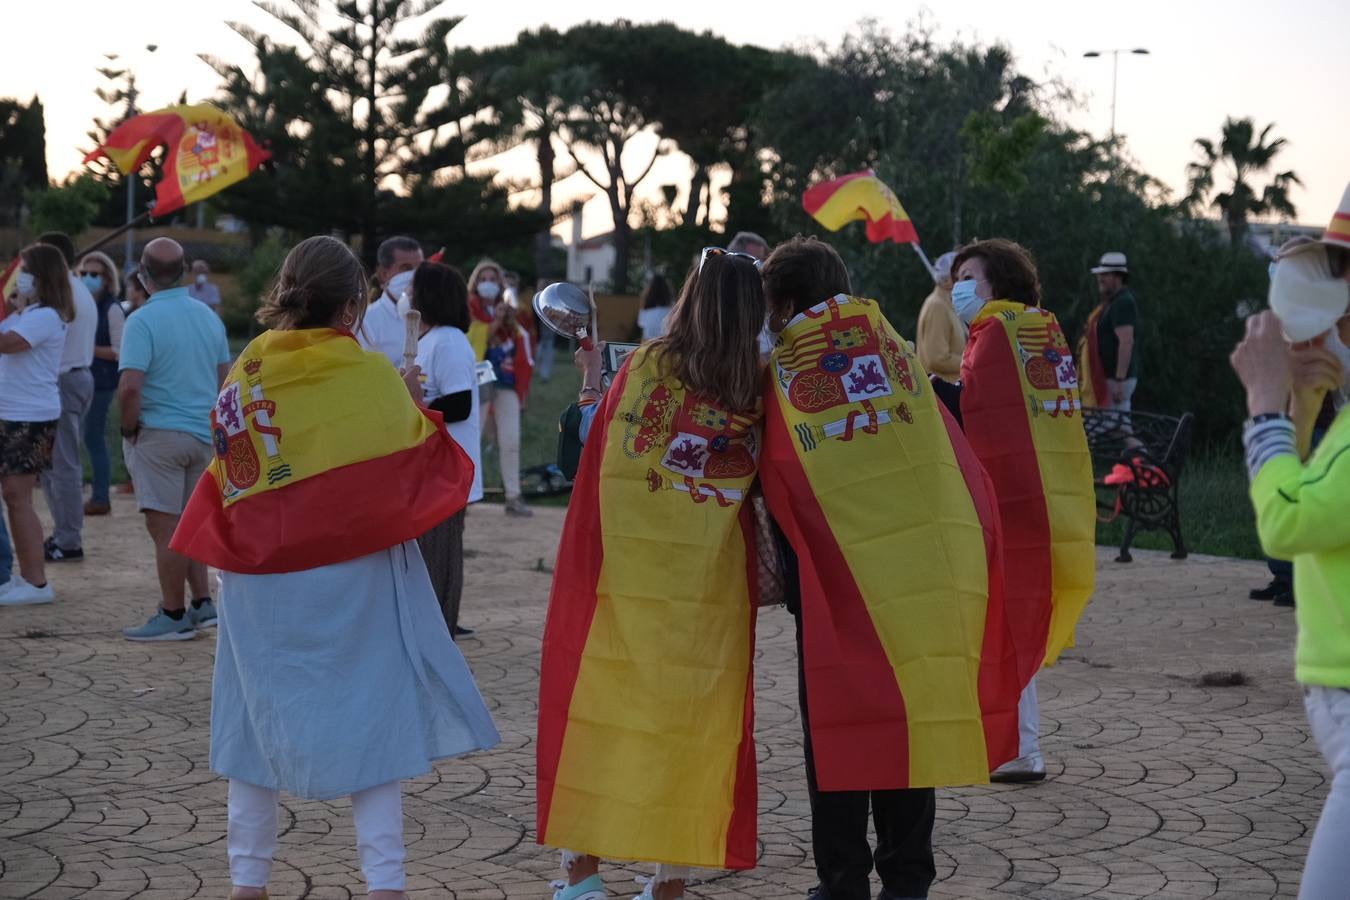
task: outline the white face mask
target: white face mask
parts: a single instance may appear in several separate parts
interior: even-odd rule
[[[195,283],[199,286],[204,286],[207,282],[207,276],[205,273],[196,275],[195,279]]]
[[[32,273],[24,271],[17,275],[16,283],[17,293],[21,303],[26,306],[28,300],[35,291],[36,281],[35,277]]]
[[[965,279],[954,284],[952,290],[952,300],[956,313],[963,323],[969,326],[973,320],[987,302],[977,295],[977,282],[973,279]]]
[[[482,299],[490,301],[496,299],[500,292],[500,286],[497,282],[483,281],[478,284],[476,291]]]
[[[412,271],[405,271],[393,276],[386,285],[386,293],[397,302],[402,294],[410,293],[414,272]]]

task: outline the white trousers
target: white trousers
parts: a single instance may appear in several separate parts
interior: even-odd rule
[[[1345,897],[1350,881],[1350,855],[1345,851],[1350,845],[1350,690],[1327,687],[1311,686],[1306,689],[1304,701],[1313,736],[1332,773],[1331,787],[1314,833],[1304,870],[1299,896],[1300,900],[1334,900]]]
[[[520,400],[514,389],[497,385],[487,385],[485,402],[481,404],[482,430],[487,433],[489,419],[495,423],[495,434],[499,455],[502,482],[507,499],[512,499],[520,496],[520,425],[521,411]]]
[[[1038,698],[1035,675],[1020,695],[1018,707],[1019,731],[1019,758],[1040,757],[1039,735],[1040,719]]]
[[[368,890],[405,890],[403,824],[400,782],[393,781],[354,793],[351,798],[359,855]],[[278,791],[231,779],[228,794],[228,853],[232,885],[239,887],[266,887],[278,842],[277,829]]]

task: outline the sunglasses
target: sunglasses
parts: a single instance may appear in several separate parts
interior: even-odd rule
[[[737,251],[730,251],[724,248],[714,246],[704,248],[701,253],[697,272],[701,273],[703,267],[707,260],[713,257],[737,257],[745,259],[751,262],[757,270],[762,269],[763,262],[750,254]]]

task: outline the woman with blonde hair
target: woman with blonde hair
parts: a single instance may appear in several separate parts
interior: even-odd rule
[[[106,438],[107,415],[119,381],[118,358],[126,315],[118,301],[120,286],[117,267],[104,252],[95,251],[85,255],[80,262],[78,274],[97,304],[98,316],[93,360],[90,367],[94,382],[94,392],[91,406],[84,423],[84,441],[91,465],[91,495],[84,507],[84,515],[107,515],[110,511],[111,460]]]
[[[428,773],[433,761],[492,747],[499,738],[467,666],[446,629],[416,538],[463,508],[473,474],[472,464],[447,431],[439,413],[422,408],[418,367],[398,375],[382,353],[364,351],[353,337],[366,307],[366,281],[358,258],[338,240],[321,236],[302,241],[288,254],[272,294],[257,316],[270,329],[247,346],[228,375],[211,416],[215,458],[193,494],[171,545],[173,549],[223,572],[212,702],[210,766],[229,779],[228,844],[233,900],[264,897],[277,841],[279,790],[314,800],[350,796],[362,868],[371,898],[397,900],[406,897],[400,780]]]
[[[32,244],[21,251],[16,291],[7,301],[11,313],[0,324],[0,490],[7,508],[19,570],[0,586],[0,605],[51,603],[55,594],[45,575],[42,527],[31,499],[39,474],[50,469],[57,426],[60,415],[59,371],[68,325],[74,318],[75,311],[68,267],[60,249],[46,244]]]
[[[585,375],[581,437],[585,444],[559,551],[543,643],[537,749],[538,841],[561,850],[566,879],[555,895],[556,900],[599,900],[607,896],[598,873],[601,858],[657,862],[657,873],[642,897],[680,898],[690,867],[747,869],[757,860],[752,691],[754,526],[745,500],[758,469],[761,375],[757,338],[765,320],[764,294],[754,258],[710,247],[687,279],[672,315],[669,332],[630,355],[607,390],[601,388],[599,348],[576,354]]]

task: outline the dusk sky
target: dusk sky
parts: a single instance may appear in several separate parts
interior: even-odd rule
[[[934,8],[915,2],[870,3],[840,0],[827,4],[728,4],[694,0],[661,8],[661,16],[641,15],[642,5],[605,1],[585,3],[443,4],[444,13],[465,16],[452,36],[458,43],[487,46],[511,41],[520,30],[546,24],[562,29],[585,20],[666,19],[688,29],[711,29],[734,42],[776,47],[820,40],[832,45],[867,16],[897,32],[922,14],[936,26],[939,37],[1005,43],[1013,49],[1021,69],[1034,77],[1063,79],[1084,97],[1083,108],[1060,111],[1073,125],[1104,135],[1110,127],[1111,58],[1084,59],[1083,51],[1145,47],[1150,56],[1121,55],[1116,124],[1142,168],[1179,191],[1184,189],[1185,165],[1194,158],[1194,139],[1217,135],[1225,116],[1250,116],[1290,142],[1277,164],[1298,173],[1306,186],[1293,192],[1301,223],[1326,224],[1350,179],[1350,128],[1343,91],[1350,82],[1350,4],[1344,0],[1292,0],[1283,4],[1245,0],[1182,3],[1151,0],[1111,6],[1078,2],[1005,3],[992,0],[950,0]],[[114,9],[71,0],[48,0],[7,10],[10,39],[0,61],[0,96],[41,97],[46,109],[48,161],[54,179],[78,168],[92,118],[110,113],[92,91],[105,82],[96,72],[105,52],[119,52],[137,69],[143,110],[169,104],[186,88],[190,102],[211,99],[218,81],[213,71],[195,57],[199,51],[247,63],[252,51],[224,22],[239,19],[285,40],[288,33],[246,0],[191,4],[168,0],[146,0]],[[687,161],[673,156],[663,161],[644,184],[654,194],[661,184],[687,182]],[[529,179],[531,152],[494,162],[514,178]],[[609,229],[607,208],[597,195],[586,216],[588,234]],[[597,192],[579,175],[561,187],[556,203]],[[909,209],[921,229],[924,211]],[[160,45],[153,55],[143,50],[147,42]]]

